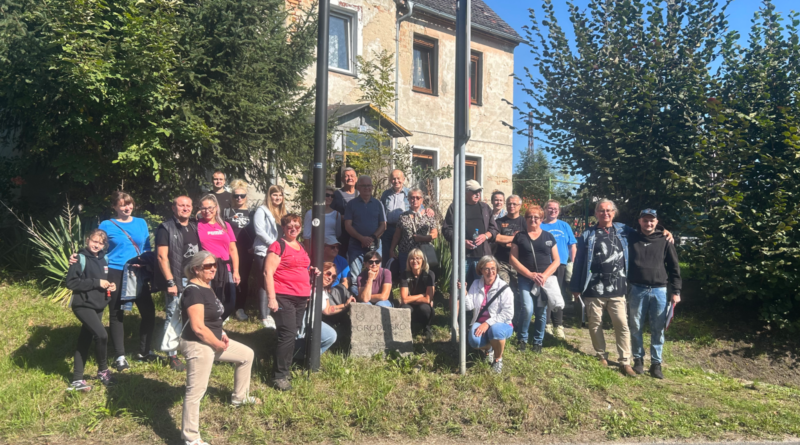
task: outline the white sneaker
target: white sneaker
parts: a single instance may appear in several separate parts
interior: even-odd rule
[[[561,340],[565,340],[565,334],[563,326],[557,326],[555,329],[554,333],[554,337],[557,339]]]
[[[272,316],[267,316],[267,318],[262,320],[263,326],[267,329],[276,329],[276,325],[274,320]]]
[[[242,321],[246,321],[248,318],[247,314],[245,313],[243,309],[238,309],[235,315],[238,320]]]
[[[545,334],[550,335],[552,336],[554,333],[552,324],[547,323],[545,329]]]

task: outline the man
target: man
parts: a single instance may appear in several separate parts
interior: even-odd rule
[[[576,240],[571,227],[565,222],[557,219],[560,213],[560,203],[555,200],[550,200],[546,203],[545,210],[545,218],[539,227],[553,235],[556,241],[561,264],[555,272],[560,289],[564,290],[569,286],[565,279],[567,274],[567,265],[574,261],[576,250]],[[565,339],[563,324],[563,309],[552,310],[546,319],[549,323],[546,327],[546,333],[553,335],[558,339]]]
[[[356,187],[357,175],[353,168],[348,167],[344,169],[342,177],[343,186],[334,193],[333,200],[331,204],[331,208],[344,215],[346,209],[346,205],[353,199],[360,195]],[[339,253],[346,257],[349,246],[350,235],[345,229],[343,219],[339,238],[341,249]]]
[[[365,253],[371,250],[381,251],[381,237],[386,229],[386,218],[383,206],[380,201],[372,197],[373,184],[371,177],[364,175],[357,180],[358,198],[350,200],[345,209],[344,218],[345,228],[350,237],[348,250],[347,254],[350,268],[349,278],[351,291],[354,295],[358,295],[357,278],[361,272],[363,264],[363,257]]]
[[[492,217],[496,220],[506,215],[505,202],[505,196],[503,192],[496,189],[491,195],[492,211]]]
[[[232,207],[232,193],[226,190],[226,174],[219,170],[217,170],[212,174],[213,188],[213,192],[217,199],[219,205],[218,212],[223,212],[224,210]]]
[[[661,367],[668,301],[667,296],[669,291],[671,303],[676,304],[681,301],[680,294],[682,282],[678,257],[674,244],[669,243],[662,230],[658,230],[657,212],[652,209],[643,209],[639,216],[639,230],[629,237],[630,269],[628,280],[631,285],[628,303],[634,363],[633,370],[638,374],[643,374],[644,354],[642,333],[645,317],[649,314],[651,337],[650,353],[651,357],[650,376],[659,379],[664,379]]]
[[[382,258],[385,264],[391,257],[390,251],[397,224],[402,214],[409,210],[409,188],[404,186],[405,178],[404,173],[398,169],[394,169],[390,176],[390,182],[392,187],[382,193],[380,200],[384,207],[386,214],[387,227],[381,238],[382,250]],[[430,217],[436,216],[431,209],[427,209],[427,215]]]
[[[186,196],[179,196],[173,200],[172,210],[174,216],[160,225],[157,230],[156,239],[158,267],[156,269],[156,282],[159,289],[165,290],[165,323],[164,330],[166,331],[170,318],[176,310],[180,310],[177,306],[179,298],[188,282],[187,278],[183,274],[183,267],[191,257],[199,251],[199,241],[196,224],[189,220],[192,213],[192,200]],[[177,356],[177,351],[167,351],[170,368],[177,371],[185,371],[184,365]]]
[[[507,198],[506,208],[508,213],[496,220],[497,229],[498,231],[495,242],[495,251],[494,255],[497,260],[498,276],[509,285],[514,293],[515,314],[520,313],[520,302],[518,288],[517,271],[510,264],[509,258],[510,254],[510,246],[517,232],[526,232],[526,225],[524,217],[520,215],[521,205],[521,198],[517,195],[512,195]]]
[[[498,233],[495,219],[492,216],[492,210],[489,205],[481,201],[482,187],[477,181],[469,179],[466,183],[465,230],[465,258],[467,290],[476,277],[475,267],[483,255],[491,255],[491,247],[487,240],[493,240]],[[442,230],[446,240],[452,245],[454,241],[454,208],[452,203],[446,214]]]
[[[337,275],[334,280],[331,286],[337,286],[340,282],[343,283],[344,287],[349,289],[348,275],[350,270],[348,262],[345,258],[338,254],[339,250],[339,243],[336,237],[332,235],[328,235],[325,239],[324,253],[324,262],[329,262],[334,263],[337,271]]]

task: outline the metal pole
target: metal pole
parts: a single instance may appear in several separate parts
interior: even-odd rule
[[[329,13],[330,7],[328,1],[320,1],[319,6],[317,59],[315,124],[314,141],[312,232],[311,236],[312,244],[312,265],[321,271],[323,263],[323,247],[325,228],[325,199],[326,173],[327,123],[329,27]],[[320,364],[322,295],[323,288],[321,275],[314,277],[314,292],[311,303],[312,316],[306,330],[306,364],[309,371],[318,372]]]
[[[471,6],[471,0],[459,0],[457,4],[456,33],[455,96],[455,158],[460,162],[455,166],[460,172],[460,181],[455,185],[459,190],[459,201],[454,201],[457,216],[455,220],[456,235],[453,241],[461,245],[456,266],[459,270],[459,276],[466,287],[465,254],[465,167],[466,145],[470,137],[469,117],[470,93],[469,75],[470,71]],[[463,376],[466,372],[466,316],[464,292],[460,292],[459,297],[459,310],[460,372]]]
[[[451,339],[454,343],[458,341],[458,318],[458,301],[460,294],[458,287],[459,279],[459,270],[458,263],[461,250],[465,247],[462,240],[459,238],[458,227],[460,223],[458,216],[458,210],[460,203],[464,202],[464,197],[459,195],[461,188],[457,185],[463,182],[459,165],[464,164],[458,150],[454,148],[454,160],[453,199],[453,220],[454,228],[452,248],[451,295]]]

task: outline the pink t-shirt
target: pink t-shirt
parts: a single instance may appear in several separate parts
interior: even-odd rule
[[[488,301],[488,291],[491,287],[491,285],[487,285],[483,287],[485,291],[484,294],[485,296],[483,301],[479,310],[479,315],[483,311]],[[476,322],[478,323],[482,323],[489,319],[490,317],[488,310],[486,312],[479,316]]]
[[[310,259],[308,255],[301,245],[299,250],[295,250],[289,243],[285,243],[285,248],[278,266],[274,274],[274,287],[276,294],[286,295],[305,298],[310,297],[311,289],[310,277],[308,269],[310,266]],[[280,256],[280,242],[278,241],[272,243],[268,249],[268,257],[270,251]]]
[[[197,225],[200,244],[200,248],[211,253],[216,257],[226,261],[230,259],[230,243],[236,241],[234,233],[229,223],[225,223],[228,231],[224,231],[218,224],[212,224],[200,221]]]

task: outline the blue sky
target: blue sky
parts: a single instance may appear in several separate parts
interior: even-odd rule
[[[541,0],[483,0],[502,18],[520,34],[524,37],[522,26],[529,25],[528,8],[534,7],[540,21],[543,17],[541,10]],[[730,29],[738,31],[742,38],[739,44],[746,45],[753,14],[761,7],[762,2],[758,0],[734,0],[727,10]],[[566,1],[562,0],[553,0],[553,4],[560,25],[569,39],[573,37]],[[521,76],[523,66],[527,66],[535,72],[533,58],[527,46],[519,45],[515,52],[515,69]],[[792,10],[800,9],[800,0],[772,0],[777,10],[786,15]],[[527,137],[515,134],[514,139],[514,166],[520,158],[520,151],[527,148]],[[520,104],[528,99],[519,86],[515,86],[514,101]],[[578,7],[584,7],[590,2],[587,0],[572,0]],[[520,121],[515,114],[514,124],[519,125]]]

